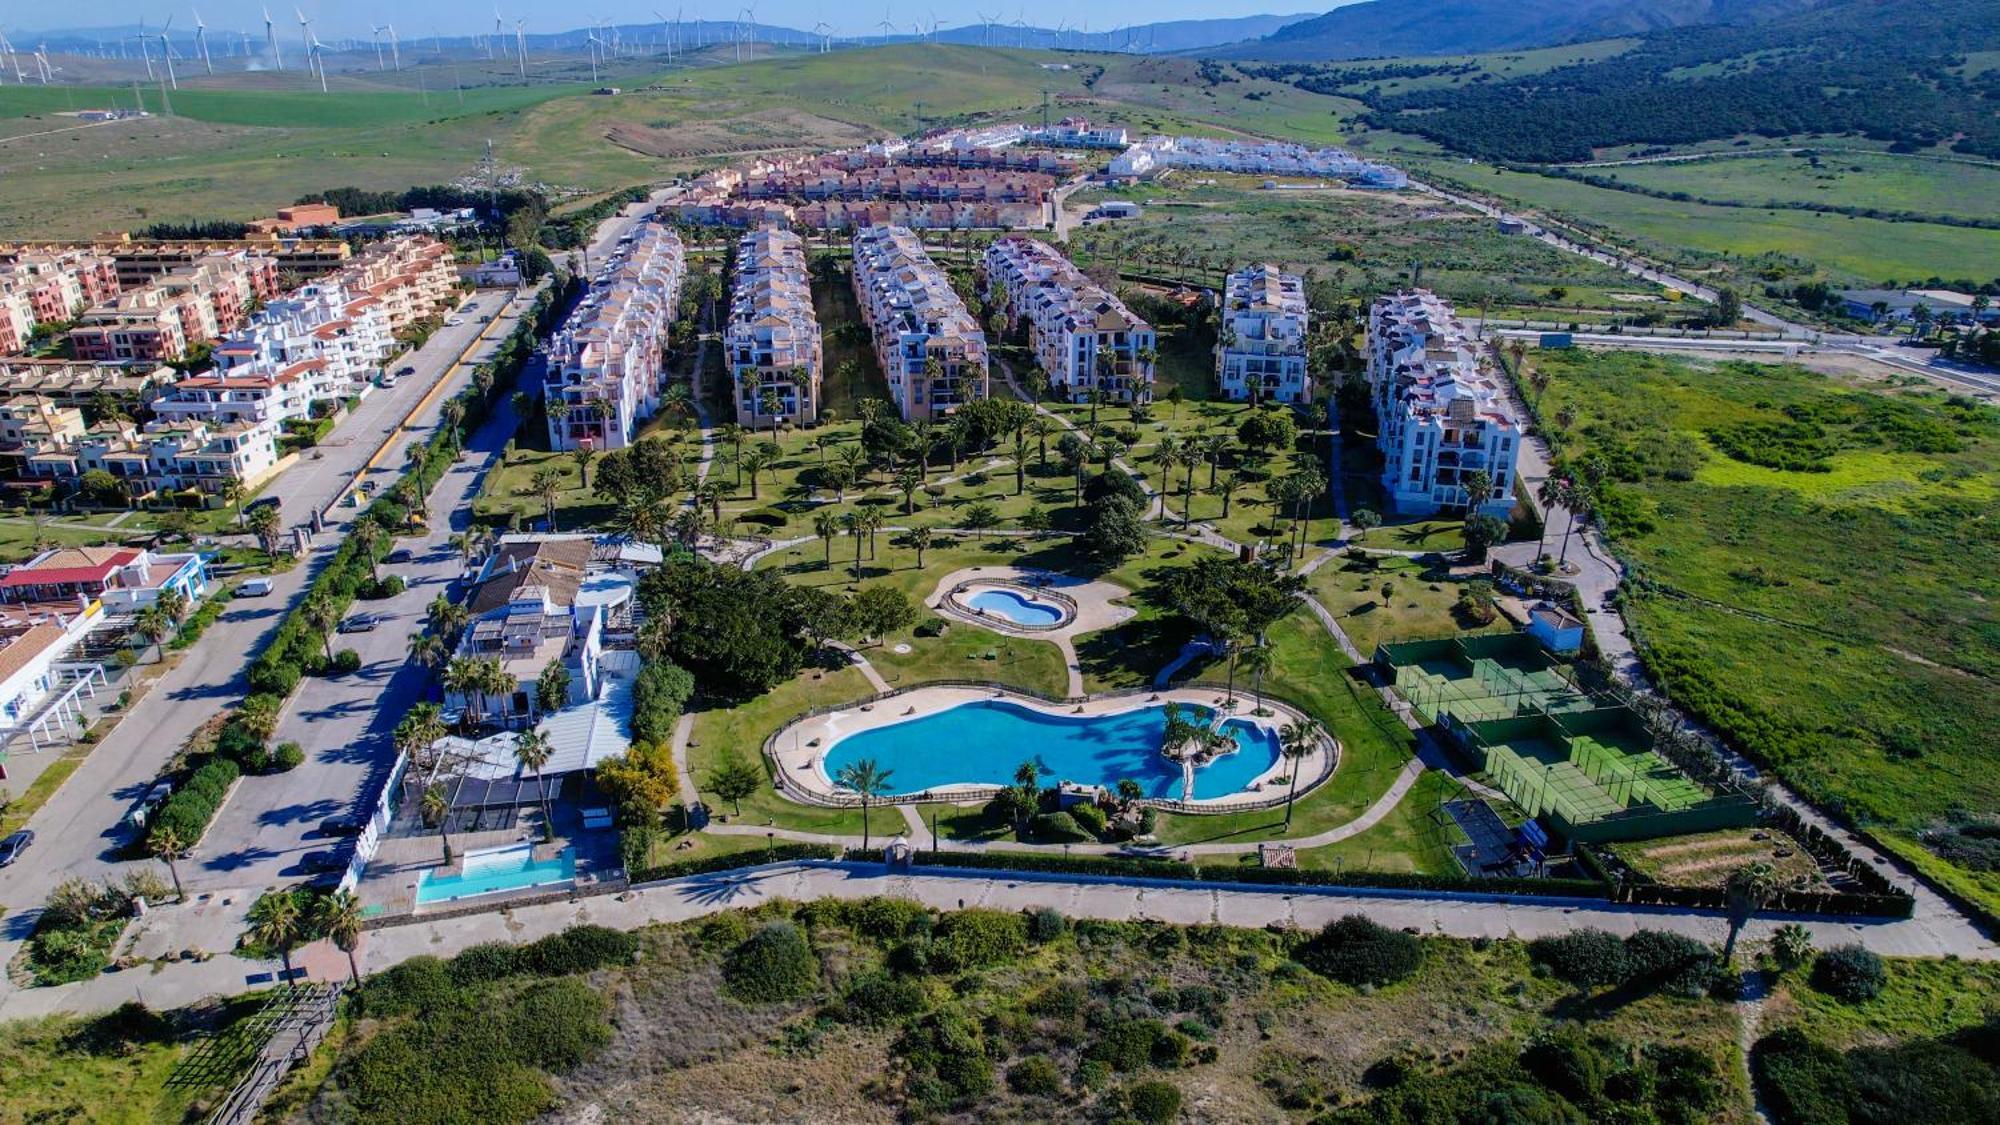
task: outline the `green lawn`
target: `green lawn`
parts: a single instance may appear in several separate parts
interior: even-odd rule
[[[1059,650],[1052,642],[1009,636],[956,621],[949,621],[947,633],[938,637],[920,637],[906,630],[862,651],[892,688],[945,679],[972,679],[997,682],[1058,698],[1067,694],[1067,676]],[[894,649],[907,645],[912,651],[900,655]],[[922,617],[936,619],[937,615],[926,610]]]
[[[1924,830],[2000,818],[2000,783],[1988,767],[1994,729],[2000,729],[2000,609],[2000,545],[1986,525],[2000,477],[2000,413],[1932,392],[1858,387],[1793,366],[1707,363],[1631,354],[1541,353],[1536,362],[1553,377],[1545,410],[1574,406],[1579,419],[1565,446],[1606,456],[1618,476],[1602,509],[1616,549],[1640,567],[1648,585],[1626,608],[1652,672],[1682,704],[1816,801],[1881,834],[1892,847],[1968,895],[2000,908],[2000,874],[1952,864],[1918,842]],[[1757,434],[1740,450],[1748,457],[1821,454],[1824,473],[1748,465],[1721,452],[1712,435]],[[1737,431],[1752,422],[1775,429]]]
[[[155,1030],[134,1028],[122,1035],[112,1015],[92,1020],[63,1014],[0,1024],[0,1122],[90,1121],[115,1125],[145,1125],[199,1116],[192,1111],[197,1102],[208,1104],[235,1081],[248,1057],[226,1050],[218,1051],[215,1070],[176,1072],[193,1042],[183,1036],[212,1024],[227,1041],[231,1023],[260,1005],[260,996],[241,997],[198,1015],[187,1012],[170,1013]]]
[[[1389,814],[1380,822],[1343,842],[1300,850],[1296,856],[1302,869],[1343,871],[1362,870],[1379,872],[1454,875],[1463,873],[1449,847],[1465,842],[1462,832],[1440,810],[1441,802],[1455,794],[1456,786],[1447,776],[1428,770]],[[1250,866],[1258,862],[1254,853],[1237,856],[1197,856],[1199,863],[1220,866]]]
[[[813,669],[759,698],[734,707],[697,711],[686,758],[692,779],[711,809],[737,823],[837,834],[860,834],[862,825],[859,810],[829,809],[797,804],[781,796],[772,788],[764,788],[743,801],[740,816],[731,806],[703,789],[716,766],[731,752],[745,761],[761,763],[768,772],[772,763],[761,753],[765,739],[809,708],[866,698],[873,691],[857,668],[845,667],[833,670]]]
[[[1772,201],[1818,205],[1873,208],[1979,220],[2000,219],[2000,169],[1966,163],[1884,153],[1821,151],[1816,157],[1781,155],[1732,157],[1585,170],[1653,191],[1684,192],[1699,198],[1757,204]]]
[[[1320,567],[1308,580],[1310,590],[1335,617],[1360,652],[1371,655],[1380,642],[1478,632],[1505,631],[1509,626],[1503,617],[1486,626],[1463,620],[1453,611],[1463,584],[1442,572],[1431,573],[1413,560],[1399,557],[1365,558],[1351,554]],[[1385,583],[1394,586],[1394,594],[1385,605],[1380,593]]]

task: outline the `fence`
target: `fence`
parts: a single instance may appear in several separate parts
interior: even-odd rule
[[[1148,688],[1095,696],[1059,697],[987,681],[943,679],[900,687],[845,704],[816,706],[801,712],[775,729],[762,743],[762,754],[771,765],[775,789],[797,803],[832,808],[859,808],[865,801],[858,793],[819,790],[800,785],[778,766],[776,746],[781,734],[804,721],[836,711],[872,707],[917,690],[940,687],[955,687],[1030,698],[1052,705],[1070,705],[1145,696],[1157,697],[1158,692]],[[1199,814],[1243,812],[1279,807],[1298,796],[1303,796],[1332,776],[1342,751],[1339,742],[1327,734],[1321,746],[1323,768],[1319,775],[1292,791],[1219,805],[1162,798],[1142,798],[1139,803],[1162,811]],[[938,802],[958,802],[990,798],[1005,786],[996,783],[955,786],[866,798],[869,807]],[[1265,691],[1262,699],[1277,703],[1302,716],[1309,712],[1282,696]],[[1177,690],[1193,689],[1227,691],[1228,685],[1193,681],[1177,685]]]
[[[341,890],[353,890],[358,884],[366,867],[379,849],[381,841],[394,817],[401,788],[401,783],[410,763],[408,752],[399,752],[383,787],[377,797],[375,807],[357,838],[352,859],[339,884]]]
[[[270,1033],[249,1071],[208,1119],[208,1125],[248,1125],[255,1120],[265,1101],[294,1066],[309,1059],[334,1024],[343,984],[290,987],[270,1001]]]

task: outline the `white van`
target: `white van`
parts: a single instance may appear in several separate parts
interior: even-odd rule
[[[237,596],[264,596],[270,594],[274,587],[271,579],[259,577],[250,579],[241,584],[237,592]]]

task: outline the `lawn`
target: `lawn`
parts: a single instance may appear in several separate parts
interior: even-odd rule
[[[244,997],[203,1013],[175,1012],[151,1028],[135,1022],[122,1025],[117,1014],[91,1019],[60,1015],[0,1024],[0,1122],[84,1121],[120,1125],[182,1121],[197,1103],[210,1101],[235,1080],[245,1060],[221,1051],[222,1065],[213,1072],[175,1070],[191,1048],[187,1033],[215,1024],[226,1039],[230,1022],[257,1007],[257,997]]]
[[[950,620],[945,635],[925,638],[906,630],[862,651],[893,689],[936,680],[967,679],[998,682],[1057,699],[1067,694],[1067,675],[1059,649],[1049,641],[1009,636],[960,622]],[[923,619],[940,620],[937,614],[924,610]],[[904,645],[911,650],[906,654],[895,651]]]
[[[1821,891],[1827,888],[1816,862],[1790,837],[1770,829],[1731,829],[1662,839],[1616,842],[1606,847],[1636,871],[1664,884],[1678,886],[1723,886],[1731,873],[1750,863],[1761,862],[1771,865],[1785,885]]]
[[[1888,978],[1882,993],[1873,1000],[1852,1003],[1834,998],[1811,988],[1800,973],[1786,976],[1771,999],[1767,1027],[1796,1023],[1819,1040],[1839,1049],[1882,1044],[1916,1038],[1939,1037],[1980,1024],[2000,1009],[2000,967],[1991,962],[1903,958],[1884,959]]]
[[[813,668],[759,698],[734,707],[697,710],[687,753],[687,765],[698,790],[718,765],[729,753],[770,770],[771,763],[761,751],[767,737],[810,708],[864,699],[873,691],[861,673],[850,666],[829,670]],[[743,801],[740,816],[729,803],[703,791],[703,799],[719,816],[727,816],[731,822],[835,834],[859,835],[862,827],[860,811],[799,805],[778,794],[774,788],[764,788]]]
[[[1296,855],[1299,866],[1308,870],[1363,871],[1456,875],[1464,873],[1449,848],[1465,841],[1462,833],[1441,810],[1441,803],[1455,795],[1458,786],[1443,774],[1428,770],[1383,820],[1351,838],[1333,844],[1302,849]],[[1196,862],[1216,866],[1250,866],[1258,862],[1254,852],[1238,856],[1198,856]]]
[[[1577,427],[1558,439],[1571,454],[1596,452],[1614,469],[1610,493],[1601,503],[1616,548],[1643,576],[1626,608],[1650,672],[1679,702],[1823,806],[1876,831],[1890,846],[1989,908],[2000,907],[2000,875],[1985,869],[1976,842],[1955,837],[1952,827],[2000,819],[2000,784],[1990,768],[1991,732],[2000,728],[2000,609],[2000,543],[1986,526],[2000,475],[2000,412],[1934,392],[1855,385],[1793,366],[1721,364],[1630,354],[1541,353],[1535,361],[1553,377],[1544,410],[1576,409]],[[1795,457],[1800,469],[1747,464],[1722,452],[1717,435],[1747,458]],[[1854,461],[1894,458],[1895,473],[1854,471]],[[1931,850],[1919,842],[1926,830],[1943,830]]]
[[[1400,556],[1363,556],[1350,553],[1317,569],[1307,580],[1313,595],[1340,621],[1341,629],[1364,655],[1372,654],[1380,642],[1506,630],[1511,627],[1502,616],[1483,626],[1454,612],[1464,581]],[[1394,587],[1394,595],[1385,603],[1381,594],[1384,584]]]

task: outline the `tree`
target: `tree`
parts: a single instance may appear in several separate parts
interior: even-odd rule
[[[1787,971],[1795,969],[1811,961],[1814,954],[1814,946],[1810,932],[1801,924],[1794,922],[1780,925],[1773,934],[1771,949],[1780,966]]]
[[[381,526],[373,520],[364,517],[355,523],[350,534],[357,546],[358,552],[368,565],[372,582],[379,585],[379,576],[376,551],[383,533]]]
[[[313,929],[324,934],[346,955],[350,965],[351,980],[358,985],[360,978],[355,954],[364,930],[364,911],[358,899],[350,890],[340,889],[318,898],[313,911]]]
[[[731,802],[734,815],[741,816],[740,800],[758,792],[766,782],[763,773],[730,750],[724,753],[722,759],[709,778],[708,787],[718,798]]]
[[[530,481],[531,490],[540,498],[543,503],[547,528],[553,532],[555,526],[556,503],[560,494],[562,478],[561,473],[552,467],[543,467],[534,473]]]
[[[433,745],[450,733],[443,721],[440,707],[437,703],[423,702],[412,706],[392,732],[392,741],[399,752],[409,755],[414,760],[422,760]]]
[[[1267,644],[1255,644],[1245,651],[1241,658],[1241,664],[1252,678],[1255,711],[1261,713],[1263,709],[1261,694],[1261,688],[1264,676],[1269,672],[1274,663],[1272,647]]]
[[[281,959],[288,988],[292,986],[291,952],[305,941],[304,921],[297,896],[289,889],[281,889],[263,894],[249,911],[250,935],[258,944],[276,951]]]
[[[1468,518],[1463,525],[1464,557],[1467,562],[1481,562],[1485,560],[1491,547],[1505,540],[1508,528],[1505,522],[1491,515],[1479,514]]]
[[[1058,422],[1045,415],[1037,415],[1028,423],[1028,431],[1036,438],[1038,445],[1038,466],[1045,468],[1048,460],[1048,437],[1063,430]]]
[[[1349,517],[1349,522],[1357,529],[1356,540],[1363,538],[1369,530],[1381,523],[1381,517],[1377,512],[1368,508],[1360,508],[1352,511]]]
[[[559,711],[567,704],[571,683],[571,675],[560,656],[549,660],[538,676],[536,690],[537,703],[543,714]]]
[[[1393,582],[1385,581],[1380,588],[1380,595],[1382,603],[1385,608],[1389,606],[1394,596],[1395,588]]]
[[[1725,286],[1717,291],[1716,300],[1709,317],[1710,327],[1725,328],[1734,326],[1743,317],[1743,306],[1741,295],[1733,288]]]
[[[923,569],[923,559],[925,550],[933,543],[934,533],[930,527],[924,526],[918,526],[910,529],[905,536],[906,542],[914,549],[916,556],[916,569]]]
[[[1300,762],[1323,739],[1324,731],[1320,724],[1311,718],[1297,723],[1286,724],[1280,731],[1280,753],[1290,763],[1286,807],[1285,828],[1289,828],[1291,824]]]
[[[1467,493],[1467,506],[1470,511],[1476,511],[1492,498],[1494,488],[1491,474],[1482,469],[1476,470],[1466,476],[1465,482]]]
[[[1733,870],[1726,881],[1728,928],[1721,959],[1726,966],[1730,961],[1742,928],[1779,888],[1778,872],[1768,863],[1759,861],[1746,864]]]
[[[156,662],[163,660],[163,641],[174,634],[175,628],[173,621],[159,604],[145,606],[134,618],[134,629],[156,648]]]
[[[1297,428],[1289,412],[1281,409],[1256,409],[1238,427],[1238,440],[1246,447],[1260,453],[1288,450],[1297,442]]]
[[[914,515],[914,493],[922,487],[924,482],[923,474],[914,467],[907,466],[898,470],[894,478],[894,487],[902,494],[904,501],[904,515],[908,517]]]
[[[244,525],[256,539],[269,560],[275,560],[276,550],[282,527],[279,506],[275,503],[262,503],[249,509],[244,517]]]
[[[863,850],[868,849],[870,841],[870,827],[869,816],[871,800],[886,795],[893,770],[881,770],[873,759],[863,758],[846,764],[838,770],[834,779],[837,786],[859,794],[864,820],[864,835]]]
[[[967,510],[965,517],[965,526],[973,531],[976,539],[982,537],[983,533],[998,526],[1000,519],[997,511],[992,504],[984,502],[973,503]]]
[[[814,532],[823,543],[825,556],[825,569],[831,570],[831,549],[833,541],[838,535],[840,530],[840,520],[833,512],[822,510],[815,514],[813,522]]]
[[[1084,526],[1075,539],[1078,551],[1108,569],[1145,550],[1146,533],[1136,505],[1123,495],[1110,495],[1092,506],[1087,513]]]
[[[186,853],[187,843],[171,823],[161,823],[148,836],[146,842],[148,849],[168,866],[174,887],[177,901],[184,900],[185,896],[176,862]]]
[[[760,499],[759,478],[761,473],[773,464],[774,459],[767,446],[759,445],[741,453],[737,459],[740,472],[748,474],[752,501]]]
[[[900,590],[888,585],[875,585],[865,588],[854,596],[850,604],[851,619],[862,637],[874,637],[879,645],[888,635],[908,627],[916,620],[917,610],[915,603]]]
[[[596,456],[596,451],[591,445],[579,445],[570,452],[570,458],[577,467],[579,474],[579,490],[588,491],[590,486],[588,473],[590,464]]]
[[[862,574],[862,565],[864,544],[867,531],[863,520],[857,512],[846,512],[840,518],[848,535],[854,540],[855,554],[851,576],[858,580]]]
[[[420,814],[425,824],[437,828],[440,834],[443,850],[443,863],[448,866],[452,861],[452,850],[448,832],[450,804],[444,785],[440,783],[433,783],[424,790],[420,802]]]
[[[553,839],[555,834],[543,770],[552,756],[553,748],[547,736],[538,729],[530,729],[517,736],[514,755],[519,766],[534,773],[544,820],[545,839]],[[560,667],[553,660],[550,665]]]

